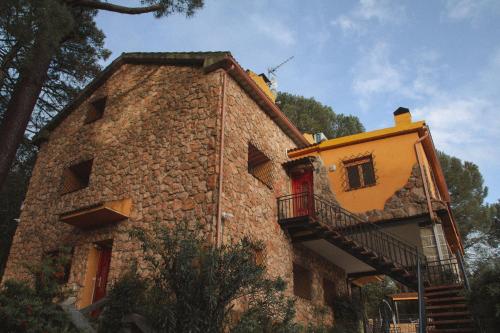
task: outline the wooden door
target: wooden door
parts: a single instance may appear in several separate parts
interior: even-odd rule
[[[108,279],[108,275],[110,267],[111,256],[112,250],[111,246],[107,245],[100,245],[98,250],[99,252],[99,256],[96,275],[95,279],[95,283],[92,304],[103,298],[106,294],[106,287]]]
[[[294,213],[295,217],[308,215],[312,214],[313,210],[313,175],[312,170],[307,170],[303,172],[292,176],[292,191],[294,195]]]

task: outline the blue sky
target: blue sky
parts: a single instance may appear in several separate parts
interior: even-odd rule
[[[415,119],[425,119],[429,125],[437,148],[465,160],[469,160],[478,164],[490,189],[489,202],[496,201],[500,196],[500,1],[494,0],[390,1],[376,0],[344,1],[291,1],[281,0],[265,1],[205,0],[205,7],[189,20],[179,14],[157,20],[150,14],[133,17],[111,13],[100,13],[96,21],[106,34],[106,46],[114,53],[108,63],[122,52],[141,51],[204,51],[229,50],[242,66],[260,73],[293,55],[294,59],[278,70],[278,90],[315,98],[332,107],[336,112],[357,115],[368,130],[392,125],[392,112],[399,106],[409,107]],[[118,3],[138,5],[139,1],[114,1]]]

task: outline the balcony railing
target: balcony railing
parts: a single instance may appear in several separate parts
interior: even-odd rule
[[[425,272],[426,278],[428,285],[445,285],[462,284],[464,283],[463,272],[462,272],[458,262],[455,258],[450,258],[442,260],[434,261],[428,261],[425,268]]]
[[[337,232],[378,255],[389,260],[398,266],[408,271],[416,276],[418,260],[419,255],[422,263],[426,260],[419,252],[417,247],[409,244],[375,224],[364,220],[339,206],[308,192],[304,192],[285,196],[278,198],[278,218],[280,221],[287,220],[298,220],[302,218],[308,218],[326,226],[332,231]]]

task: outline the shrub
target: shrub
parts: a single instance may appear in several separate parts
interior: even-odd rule
[[[292,300],[284,296],[285,284],[281,278],[272,279],[265,277],[265,265],[255,258],[257,250],[262,249],[262,245],[245,238],[238,242],[217,247],[209,246],[202,235],[198,235],[188,229],[186,225],[180,224],[172,228],[156,226],[153,235],[148,234],[139,229],[133,230],[133,237],[139,239],[145,256],[146,272],[142,275],[133,270],[123,276],[112,288],[109,294],[110,304],[102,314],[100,332],[117,332],[121,319],[132,312],[144,316],[155,329],[162,332],[222,332],[225,327],[233,332],[292,332],[299,327],[294,323],[294,304]],[[245,306],[236,318],[231,319],[235,304],[242,299]]]
[[[65,297],[57,278],[61,268],[69,258],[65,254],[57,257],[47,257],[42,260],[41,264],[29,266],[29,270],[33,278],[33,284],[10,280],[6,281],[0,292],[0,332],[7,332],[77,332],[66,313],[56,304]]]
[[[471,290],[468,296],[469,304],[469,308],[473,313],[474,317],[479,320],[483,329],[489,333],[498,332],[498,328],[500,327],[500,259],[497,259],[479,266],[473,275],[471,281]]]

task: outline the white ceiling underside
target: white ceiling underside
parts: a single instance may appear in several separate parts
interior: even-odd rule
[[[347,274],[354,273],[373,271],[375,271],[375,269],[361,261],[339,248],[324,240],[320,239],[321,240],[308,241],[303,243],[304,246],[312,250],[320,255],[340,268],[344,269]]]

